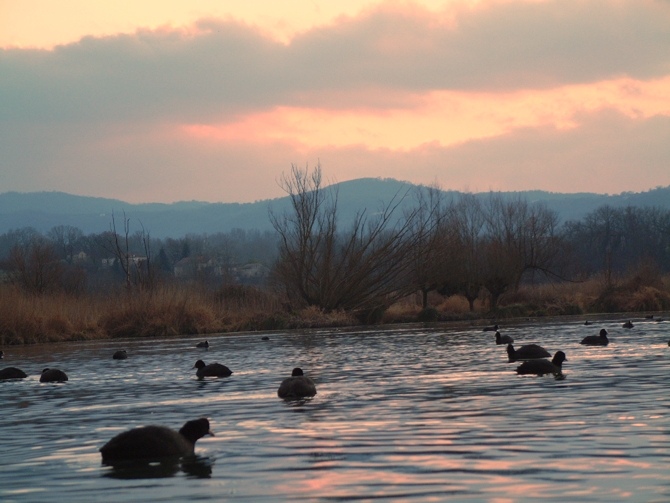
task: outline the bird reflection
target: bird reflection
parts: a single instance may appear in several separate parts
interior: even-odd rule
[[[162,458],[152,461],[148,460],[126,461],[103,463],[103,466],[108,466],[112,469],[107,471],[103,474],[106,477],[118,479],[143,479],[166,478],[172,477],[178,475],[182,470],[188,478],[211,478],[214,460],[208,457],[198,456],[191,456],[182,458],[176,457],[170,457]]]

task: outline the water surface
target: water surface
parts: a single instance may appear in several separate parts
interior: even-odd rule
[[[478,328],[452,329],[437,326],[271,333],[267,342],[260,333],[208,337],[210,350],[195,349],[198,338],[93,342],[4,348],[6,355],[0,366],[17,366],[31,375],[27,380],[0,382],[0,434],[0,501],[61,502],[303,501],[410,501],[563,502],[670,501],[670,347],[670,322],[635,321],[633,330],[622,329],[620,319],[585,325],[575,322],[502,326],[502,332],[516,338],[515,346],[538,342],[552,353],[560,349],[567,353],[563,379],[517,376],[502,347],[495,345],[493,335]],[[196,445],[197,459],[188,465],[149,466],[146,471],[117,471],[102,464],[98,449],[117,433],[139,425],[160,424],[178,429],[185,421],[206,415],[217,436],[203,438]],[[318,396],[298,403],[277,399],[278,385],[298,365],[317,383]],[[231,377],[198,382],[191,367],[197,359],[225,364],[235,372]],[[71,378],[65,384],[39,384],[39,371],[45,367],[62,368]],[[604,326],[611,335],[609,347],[584,347],[577,343],[586,335],[595,335]],[[127,349],[128,360],[111,360],[116,349]]]

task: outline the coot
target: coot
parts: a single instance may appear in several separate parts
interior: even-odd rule
[[[42,372],[40,378],[40,382],[63,382],[68,381],[68,377],[65,372],[58,369],[45,368]]]
[[[521,346],[518,350],[515,350],[512,344],[507,345],[507,352],[510,363],[519,360],[524,360],[544,358],[552,356],[545,349],[538,345],[534,344]]]
[[[278,390],[278,396],[281,398],[288,398],[292,399],[297,398],[311,397],[316,395],[317,393],[314,382],[309,377],[305,376],[301,368],[294,368],[292,372],[292,376],[284,380],[281,384]]]
[[[217,363],[212,363],[207,365],[201,360],[197,360],[193,368],[198,369],[196,374],[199,379],[203,379],[205,377],[226,377],[231,376],[232,372],[227,366]]]
[[[0,370],[0,380],[11,379],[19,379],[26,378],[27,374],[21,370],[15,367],[8,367]]]
[[[501,336],[501,334],[497,331],[496,330],[495,337],[496,343],[497,345],[504,344],[509,344],[514,342],[513,338],[507,335]]]
[[[567,360],[565,353],[562,351],[557,351],[552,360],[540,359],[529,360],[522,363],[516,370],[517,373],[521,375],[527,375],[531,374],[541,376],[548,374],[560,375],[562,372],[562,363]]]
[[[153,425],[136,428],[119,434],[106,443],[100,450],[103,462],[128,461],[152,459],[175,456],[186,456],[193,455],[196,441],[207,434],[214,435],[211,431],[208,419],[203,418],[189,421],[177,432],[167,427]]]
[[[604,328],[600,330],[599,336],[594,335],[586,337],[579,343],[583,345],[604,346],[608,345],[609,341],[607,336],[607,332]]]

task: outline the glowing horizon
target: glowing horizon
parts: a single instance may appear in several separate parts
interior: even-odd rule
[[[613,193],[670,185],[670,146],[670,4],[654,0],[482,0],[403,2],[346,1],[335,4],[304,1],[288,9],[265,0],[247,2],[171,1],[158,8],[155,1],[109,3],[72,0],[55,6],[44,0],[11,3],[5,0],[0,7],[0,147],[6,153],[0,171],[0,184],[9,191],[59,190],[135,201],[218,200],[242,202],[280,196],[274,179],[291,164],[321,161],[326,175],[343,181],[360,177],[390,177],[423,184],[439,180],[445,189],[476,187],[512,190]]]

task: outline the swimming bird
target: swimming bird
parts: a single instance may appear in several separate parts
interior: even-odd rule
[[[565,353],[562,351],[557,351],[551,361],[544,359],[536,359],[523,362],[515,371],[520,375],[527,375],[532,374],[540,376],[547,374],[561,375],[562,371],[562,363],[567,360]]]
[[[538,345],[534,344],[521,346],[518,350],[515,350],[512,344],[508,344],[507,349],[508,358],[510,363],[520,360],[538,359],[552,356],[545,349]]]
[[[0,359],[3,359],[4,357],[4,351],[0,350]]]
[[[127,352],[124,350],[119,350],[114,353],[112,358],[116,360],[120,360],[127,359],[128,357]]]
[[[0,371],[0,380],[11,379],[20,379],[28,377],[23,371],[15,367],[6,367]]]
[[[266,341],[270,340],[271,339],[267,336],[263,336],[261,339],[261,340]]]
[[[497,324],[493,326],[490,326],[484,327],[483,331],[497,331],[499,330],[499,326]]]
[[[653,320],[654,319],[654,315],[653,314],[651,315],[647,315],[646,314],[645,319]]]
[[[607,336],[607,332],[603,327],[600,331],[598,336],[592,335],[586,337],[579,343],[583,345],[602,346],[608,345],[609,341]]]
[[[205,377],[226,377],[231,376],[232,372],[227,366],[217,363],[212,363],[207,365],[201,360],[197,360],[193,368],[198,368],[196,374],[199,379],[203,379]]]
[[[68,377],[65,372],[58,369],[45,368],[42,372],[40,378],[40,382],[63,382],[68,381]]]
[[[513,338],[507,335],[501,336],[501,335],[497,330],[495,333],[495,337],[496,343],[497,345],[504,344],[509,344],[514,342]]]
[[[195,420],[188,421],[178,432],[167,427],[154,425],[135,428],[119,434],[106,443],[100,450],[103,462],[130,461],[193,455],[196,441],[208,434],[213,436],[208,419],[203,418]]]
[[[311,397],[317,394],[316,388],[314,382],[309,377],[305,376],[301,368],[294,368],[292,372],[292,376],[283,381],[280,386],[277,393],[280,398],[287,398],[294,399],[298,398]]]
[[[205,340],[205,341],[197,343],[196,346],[198,348],[209,348],[209,344],[207,340]]]
[[[630,329],[634,326],[630,320],[628,320],[621,326],[624,328]]]
[[[589,325],[592,323],[588,320],[587,319],[584,323],[584,325]]]

